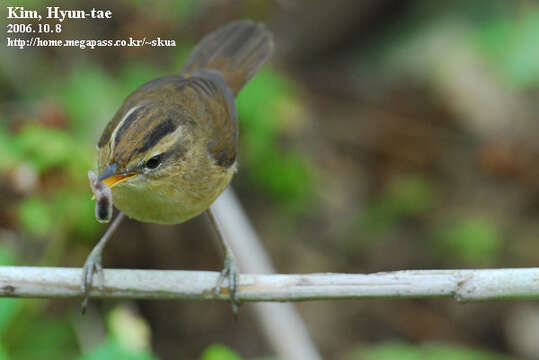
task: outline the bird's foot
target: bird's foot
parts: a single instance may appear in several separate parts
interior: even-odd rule
[[[239,307],[238,292],[239,272],[236,261],[232,253],[227,251],[225,255],[224,264],[223,270],[221,272],[217,281],[215,289],[215,294],[216,296],[220,294],[221,288],[225,279],[227,279],[228,285],[228,290],[232,306],[232,310],[235,316],[237,316]]]
[[[81,289],[81,293],[83,297],[83,300],[81,304],[81,310],[84,315],[87,307],[88,301],[89,292],[93,285],[93,278],[95,273],[98,278],[97,286],[102,292],[104,289],[104,276],[102,264],[100,259],[102,258],[100,248],[96,247],[92,251],[88,257],[82,269]]]

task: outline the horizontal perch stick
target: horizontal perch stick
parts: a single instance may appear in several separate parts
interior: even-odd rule
[[[334,273],[291,275],[280,274],[266,275],[241,274],[240,278],[239,297],[240,301],[298,301],[332,299],[395,298],[453,297],[462,302],[510,299],[539,299],[539,268],[516,268],[511,269],[457,270],[413,270],[367,274],[338,274]],[[94,288],[89,296],[100,298],[166,299],[197,299],[202,300],[215,299],[213,289],[220,273],[205,271],[136,270],[109,269],[105,271],[105,284],[104,291]],[[80,296],[80,286],[81,270],[76,268],[29,267],[0,266],[0,296],[34,298],[63,298]],[[221,300],[229,300],[225,287],[217,298]]]

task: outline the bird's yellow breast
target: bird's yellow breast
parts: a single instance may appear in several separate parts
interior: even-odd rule
[[[112,189],[113,202],[116,208],[120,210],[130,217],[139,221],[163,224],[178,224],[186,221],[204,212],[217,198],[224,190],[230,182],[235,170],[235,165],[227,169],[215,165],[213,171],[208,172],[206,176],[198,176],[196,181],[179,173],[174,176],[158,179],[148,180],[138,176],[117,186]]]

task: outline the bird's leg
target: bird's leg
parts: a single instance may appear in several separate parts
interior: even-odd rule
[[[216,284],[215,291],[215,295],[219,294],[223,283],[226,278],[228,281],[228,289],[233,312],[237,316],[239,303],[237,291],[239,276],[239,272],[236,260],[232,250],[226,239],[222,226],[214,214],[211,205],[207,212],[209,220],[213,227],[223,249],[224,255],[224,265]]]
[[[103,250],[107,242],[120,224],[124,217],[123,213],[119,212],[115,219],[89,255],[82,269],[81,293],[83,297],[83,300],[81,306],[82,313],[85,313],[88,302],[88,298],[89,292],[92,286],[94,274],[98,276],[98,288],[103,291],[104,287],[104,276],[102,264],[102,256]]]

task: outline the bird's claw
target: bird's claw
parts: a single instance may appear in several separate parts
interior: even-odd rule
[[[84,265],[82,270],[81,291],[83,298],[81,305],[81,310],[84,315],[87,307],[88,301],[89,292],[92,287],[94,274],[98,277],[97,287],[102,291],[104,290],[104,276],[103,269],[101,261],[101,254],[92,252],[88,257]]]
[[[236,262],[234,258],[230,252],[225,255],[224,265],[223,269],[220,274],[216,284],[215,291],[215,295],[218,296],[220,292],[225,279],[227,279],[228,285],[228,290],[232,306],[232,310],[235,316],[237,316],[239,306],[238,291],[239,273]]]

